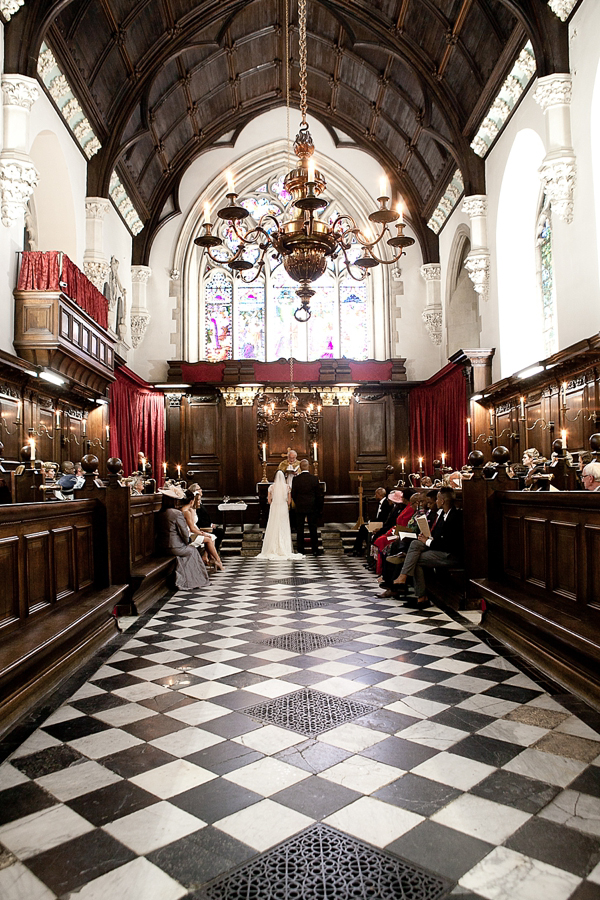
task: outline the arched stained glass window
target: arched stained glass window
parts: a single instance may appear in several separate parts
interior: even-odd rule
[[[558,340],[556,328],[556,299],[553,262],[552,233],[552,226],[549,200],[544,196],[542,204],[542,210],[538,219],[537,239],[539,280],[541,291],[544,350],[547,356],[551,355],[558,350]]]
[[[371,338],[369,327],[371,298],[369,280],[362,282],[356,281],[347,273],[342,253],[336,260],[329,260],[326,273],[312,285],[316,292],[311,301],[312,315],[307,324],[297,322],[293,313],[301,304],[295,292],[298,286],[287,274],[282,264],[267,254],[265,272],[249,285],[239,277],[233,278],[227,269],[218,267],[205,256],[202,262],[200,276],[201,320],[204,324],[201,337],[201,358],[216,361],[234,357],[240,359],[274,360],[292,355],[299,360],[346,357],[360,360],[369,357]],[[240,226],[248,231],[265,213],[281,218],[291,197],[283,186],[284,175],[280,174],[246,194],[242,204],[251,215]],[[221,223],[218,232],[228,250],[235,252],[240,244],[230,224]],[[331,203],[320,216],[325,220],[333,220],[343,212],[339,203]],[[258,257],[258,249],[244,251],[244,257],[252,262]],[[212,253],[225,263],[228,253],[217,247]],[[351,260],[361,252],[358,246],[348,254]]]

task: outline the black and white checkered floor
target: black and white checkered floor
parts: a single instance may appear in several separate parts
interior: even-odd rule
[[[0,897],[4,900],[105,900],[169,900],[205,896],[246,896],[238,888],[206,895],[204,885],[320,823],[346,836],[443,878],[443,895],[468,900],[589,900],[600,897],[600,734],[574,712],[568,698],[556,698],[466,625],[434,607],[417,613],[394,599],[377,599],[374,579],[359,560],[322,557],[299,563],[267,563],[232,559],[203,592],[176,594],[134,625],[86,669],[87,679],[0,766]],[[285,896],[259,886],[253,897]],[[439,893],[389,893],[385,896],[443,896]],[[342,895],[378,898],[379,891]],[[313,897],[304,887],[288,896]]]

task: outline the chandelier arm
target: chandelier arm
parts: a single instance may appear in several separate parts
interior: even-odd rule
[[[386,233],[389,234],[389,230],[387,225],[383,225],[381,232],[373,241],[369,241],[363,233],[357,228],[354,233],[356,237],[360,244],[370,250],[374,247],[381,242]]]
[[[261,274],[264,268],[264,250],[260,259],[257,264],[256,273],[251,277],[246,277],[241,273],[238,274],[243,283],[250,284],[257,280]]]
[[[351,262],[347,255],[345,247],[342,244],[341,248],[344,256],[346,269],[349,275],[356,281],[361,282],[365,280],[366,276],[366,271],[363,270],[360,275],[361,276],[356,276],[352,270],[354,263]]]
[[[234,256],[233,254],[229,256],[226,260],[215,257],[212,253],[210,247],[206,247],[205,251],[210,259],[216,264],[220,266],[224,266],[229,264],[233,259],[237,258],[237,254]],[[231,254],[231,251],[225,245],[224,249]]]
[[[269,245],[273,245],[272,239],[268,232],[262,227],[262,222],[265,217],[264,215],[259,224],[254,228],[248,231],[244,234],[238,232],[235,221],[231,222],[236,237],[244,244],[249,245],[258,243],[255,236],[261,235],[268,241]],[[276,224],[278,225],[277,220],[273,217],[271,217]]]
[[[402,248],[399,254],[390,260],[386,259],[380,258],[372,251],[372,244],[369,248],[372,257],[379,263],[385,265],[390,265],[398,262],[403,255],[404,251]]]

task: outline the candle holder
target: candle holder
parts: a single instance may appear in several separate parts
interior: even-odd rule
[[[318,469],[318,462],[316,459],[313,463],[313,474],[318,477],[319,474]]]
[[[263,460],[262,464],[263,476],[261,480],[261,483],[268,483],[267,472],[267,462]]]

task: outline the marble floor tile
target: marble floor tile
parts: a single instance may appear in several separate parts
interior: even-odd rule
[[[66,802],[79,796],[112,784],[120,780],[120,776],[94,761],[82,761],[63,769],[36,779],[36,783],[49,792],[61,802]]]
[[[377,743],[386,739],[387,734],[349,722],[348,722],[337,727],[318,735],[317,740],[340,748],[352,752],[358,752],[372,746]]]
[[[144,855],[175,840],[200,829],[206,824],[200,819],[187,813],[166,801],[160,801],[153,805],[137,811],[104,826],[104,830],[116,839],[139,855]]]
[[[0,842],[17,857],[22,860],[59,845],[66,841],[90,831],[94,828],[90,823],[66,806],[57,805],[34,813],[0,827]]]
[[[224,738],[202,730],[196,727],[189,727],[153,740],[148,743],[176,757],[185,757],[218,743],[222,742]]]
[[[224,778],[262,795],[263,797],[267,797],[308,777],[308,773],[304,770],[281,761],[267,757],[223,775]]]
[[[56,895],[26,867],[19,861],[0,869],[0,896],[5,900],[55,900]]]
[[[407,810],[388,804],[370,797],[362,797],[323,820],[325,824],[350,834],[377,847],[382,848],[391,843],[423,821],[423,817]]]
[[[370,794],[402,776],[405,770],[361,756],[355,755],[319,773],[322,778],[366,795]]]
[[[91,881],[77,892],[77,900],[105,900],[110,897],[118,900],[122,897],[128,900],[179,900],[187,894],[187,889],[177,882],[156,866],[144,858],[140,857]]]
[[[266,850],[313,824],[313,819],[298,812],[268,799],[265,799],[244,810],[237,812],[214,823],[214,827],[261,852]]]
[[[159,767],[132,777],[130,781],[145,790],[164,800],[217,778],[215,774],[184,759],[178,759]]]
[[[595,836],[600,837],[600,799],[572,790],[564,790],[539,813],[541,817]]]
[[[458,798],[432,816],[432,820],[493,844],[499,844],[504,841],[526,822],[530,818],[530,814],[469,794],[464,794]]]
[[[305,739],[304,735],[298,734],[292,731],[273,725],[266,725],[249,733],[243,734],[233,738],[234,741],[266,755],[272,755],[297,744],[302,743]]]
[[[529,747],[503,767],[507,770],[565,788],[578,775],[587,767],[584,763],[540,751]]]
[[[555,867],[532,859],[505,847],[497,847],[460,879],[460,885],[464,888],[470,889],[488,900],[541,900],[567,900],[580,883],[581,879]]]
[[[413,774],[449,785],[466,791],[493,773],[495,769],[491,766],[447,752],[441,752],[412,769]]]

